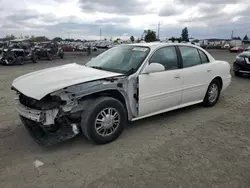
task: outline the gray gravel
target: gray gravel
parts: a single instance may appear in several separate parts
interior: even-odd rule
[[[21,123],[14,108],[14,93],[9,89],[14,78],[29,72],[72,62],[83,64],[89,59],[83,54],[74,55],[70,53],[62,60],[58,59],[51,62],[42,61],[37,64],[28,64],[21,66],[0,67],[0,175],[0,188],[12,188],[16,187],[33,188],[40,187],[44,188],[51,187],[67,188],[72,187],[99,187],[103,188],[122,187],[175,187],[179,188],[194,187],[200,188],[205,187],[223,187],[227,188],[236,187],[250,187],[250,94],[250,77],[238,78],[233,76],[232,83],[222,96],[218,104],[212,108],[207,108],[197,105],[174,111],[131,123],[118,140],[107,145],[97,146],[80,136],[76,138],[49,148],[42,148],[33,141]],[[218,59],[225,60],[232,64],[236,54],[231,54],[227,51],[217,50],[210,50],[211,54]],[[40,160],[45,164],[36,169],[33,164],[34,160]]]

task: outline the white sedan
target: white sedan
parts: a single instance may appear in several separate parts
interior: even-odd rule
[[[142,43],[138,44],[132,44],[118,45],[104,52],[84,65],[79,65],[74,63],[38,71],[20,77],[14,80],[11,88],[17,92],[17,110],[25,126],[38,143],[44,145],[50,145],[73,137],[80,133],[97,144],[104,144],[112,141],[119,137],[128,121],[132,121],[180,108],[200,103],[209,107],[214,106],[217,102],[221,94],[229,85],[231,81],[230,66],[228,62],[216,60],[205,50],[197,46],[188,44],[162,43]]]

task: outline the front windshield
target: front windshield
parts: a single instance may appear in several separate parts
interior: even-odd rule
[[[106,51],[99,55],[98,56],[87,63],[86,62],[86,66],[97,68],[113,72],[124,73],[126,73],[132,70],[135,71],[139,68],[142,63],[147,56],[150,50],[148,47],[140,46],[125,45],[123,46],[124,45],[120,46],[114,47]]]

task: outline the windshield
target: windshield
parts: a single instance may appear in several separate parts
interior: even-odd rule
[[[134,73],[140,66],[144,60],[147,56],[150,50],[148,47],[138,46],[132,46],[128,45],[128,46],[123,45],[121,46],[114,47],[106,51],[99,55],[98,56],[87,63],[86,62],[86,66],[97,68],[113,72],[124,73],[126,73],[132,70],[133,70]]]

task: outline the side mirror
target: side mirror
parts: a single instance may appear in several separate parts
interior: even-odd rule
[[[143,74],[147,74],[156,72],[160,72],[165,71],[165,67],[161,64],[157,63],[152,63],[150,64],[144,69]]]

